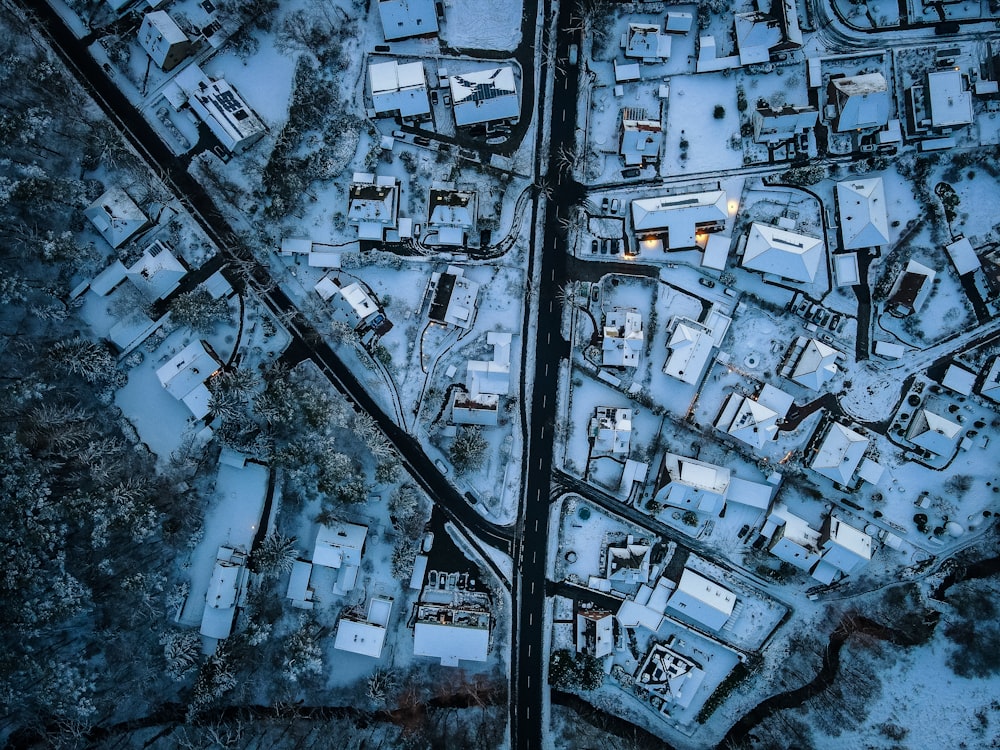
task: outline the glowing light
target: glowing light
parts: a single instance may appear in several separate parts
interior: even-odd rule
[[[729,200],[727,206],[729,215],[735,215],[737,212],[739,204],[737,200]]]

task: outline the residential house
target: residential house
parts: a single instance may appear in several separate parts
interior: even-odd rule
[[[854,131],[873,131],[886,127],[890,116],[890,97],[887,82],[882,73],[871,73],[849,77],[833,78],[829,82],[828,97],[834,111],[834,130],[839,133]]]
[[[624,542],[614,542],[607,545],[605,552],[605,580],[614,583],[629,585],[640,583],[648,583],[650,571],[650,557],[651,545],[644,540],[636,540],[630,533]]]
[[[715,427],[758,450],[764,447],[768,442],[777,438],[780,421],[784,419],[792,403],[792,396],[766,383],[754,399],[738,393],[732,393],[727,399],[715,423]]]
[[[814,107],[806,105],[790,105],[786,104],[778,108],[774,108],[769,105],[765,104],[757,107],[754,111],[752,117],[754,140],[758,143],[776,144],[786,142],[799,137],[814,129],[818,118],[818,110]]]
[[[655,483],[654,500],[662,505],[706,513],[713,516],[719,515],[723,510],[733,473],[727,468],[671,453],[665,453]]]
[[[335,317],[342,319],[356,331],[371,331],[377,336],[385,335],[392,328],[392,324],[386,317],[369,289],[360,282],[354,282],[346,286],[340,287],[336,279],[323,278],[332,286],[320,288],[324,280],[317,284],[317,290],[323,298],[330,299],[324,295],[329,293],[335,303],[334,310]]]
[[[637,367],[644,344],[644,336],[641,312],[634,308],[615,307],[605,315],[603,330],[602,353],[602,365],[610,367]]]
[[[724,230],[728,215],[727,192],[718,190],[632,200],[631,215],[634,232],[645,248],[655,248],[673,250],[696,248],[696,236]]]
[[[613,613],[601,609],[589,608],[578,610],[575,618],[576,648],[577,653],[585,653],[597,658],[602,658],[613,653],[614,648],[613,625]]]
[[[591,453],[595,454],[628,455],[630,444],[632,410],[627,408],[600,406],[595,409],[595,415],[591,418],[588,433],[592,443]]]
[[[342,615],[338,621],[334,648],[377,659],[381,656],[394,599],[386,596],[375,596],[370,599],[367,614],[362,618],[350,611]]]
[[[204,636],[217,639],[227,638],[231,632],[238,604],[245,593],[248,574],[246,565],[247,556],[244,551],[223,546],[219,548],[206,596],[206,604],[203,614],[200,632]]]
[[[464,269],[454,266],[448,266],[446,272],[433,272],[429,284],[431,299],[429,311],[429,320],[443,325],[466,329],[470,328],[474,322],[478,292],[480,285],[464,275]]]
[[[752,222],[745,245],[742,267],[788,280],[806,283],[813,283],[825,255],[825,248],[822,239],[808,236],[770,225]]]
[[[831,514],[824,522],[820,537],[820,546],[823,551],[822,558],[812,572],[813,577],[822,582],[828,584],[841,577],[854,574],[870,562],[873,551],[873,541],[871,536],[847,524],[837,517]]]
[[[979,388],[980,395],[1000,404],[1000,356],[993,359],[989,367],[985,372],[982,382]]]
[[[520,103],[513,68],[508,65],[500,68],[480,70],[451,76],[449,80],[452,98],[452,107],[457,127],[463,127],[481,124],[501,122],[517,122],[520,114]]]
[[[839,372],[838,362],[845,355],[820,340],[799,336],[792,350],[799,352],[790,374],[791,379],[807,388],[816,391],[822,390],[827,382]]]
[[[836,203],[840,224],[841,246],[847,250],[884,246],[890,243],[887,210],[882,177],[875,177],[866,179],[854,179],[837,183],[836,190]]]
[[[125,270],[125,274],[148,302],[152,303],[165,298],[177,288],[188,271],[187,267],[174,255],[170,247],[160,240],[156,240],[144,250],[140,258],[131,266]]]
[[[740,62],[743,66],[770,62],[772,48],[778,48],[782,43],[783,31],[779,20],[766,13],[758,11],[734,13],[735,33]]]
[[[696,661],[679,653],[671,647],[675,640],[672,634],[666,644],[654,643],[635,674],[635,682],[637,686],[643,688],[664,701],[664,704],[660,711],[666,713],[672,705],[683,710],[690,706],[694,696],[704,681],[706,673]]]
[[[339,521],[328,524],[320,524],[318,531],[312,561],[313,566],[319,566],[338,570],[338,575],[334,590],[336,594],[345,594],[353,590],[360,567],[368,529],[366,526]]]
[[[427,230],[432,233],[437,232],[437,238],[434,244],[461,247],[465,246],[470,235],[475,234],[477,219],[477,193],[470,189],[457,189],[453,183],[434,183],[429,192]]]
[[[223,79],[213,80],[203,77],[191,93],[187,103],[225,149],[234,154],[242,153],[261,139],[266,134],[266,126],[232,86]]]
[[[736,595],[724,587],[692,570],[685,568],[677,585],[666,606],[666,614],[676,617],[711,631],[719,631],[732,616],[737,600]]]
[[[495,426],[498,422],[500,397],[508,395],[510,386],[511,345],[512,334],[504,332],[492,331],[487,334],[487,344],[493,347],[493,360],[470,360],[467,364],[466,391],[453,390],[451,403],[452,421],[457,424],[475,424],[489,426]]]
[[[936,272],[920,263],[911,259],[904,270],[897,278],[886,303],[886,309],[896,317],[904,317],[914,314],[920,310],[932,291],[932,287]]]
[[[823,437],[810,464],[810,468],[840,485],[846,486],[850,484],[869,445],[869,439],[840,423],[830,419],[825,426],[821,426],[817,433]]]
[[[761,531],[761,535],[767,540],[767,549],[774,556],[806,572],[811,572],[821,559],[820,532],[810,527],[804,519],[792,513],[782,504],[777,503]]]
[[[155,64],[164,71],[170,71],[186,58],[192,51],[192,42],[166,11],[158,10],[145,14],[139,30],[138,41]]]
[[[948,131],[969,125],[974,121],[972,94],[968,79],[958,67],[942,70],[927,71],[924,84],[913,85],[908,92],[908,99],[911,109],[916,133],[935,131]]]
[[[384,240],[386,232],[397,228],[400,199],[400,189],[398,180],[391,176],[378,176],[368,173],[354,173],[349,189],[347,224],[357,227],[358,239],[380,242]]]
[[[684,383],[695,385],[700,381],[712,357],[714,348],[720,346],[732,320],[713,308],[703,323],[680,315],[674,318],[669,325],[670,334],[667,343],[668,355],[663,367],[663,372]]]
[[[647,63],[653,63],[662,62],[669,58],[671,50],[671,37],[661,31],[657,24],[637,23],[629,23],[626,31],[622,36],[620,44],[626,58],[637,59]]]
[[[136,235],[151,226],[149,219],[125,191],[118,187],[112,187],[103,194],[83,212],[110,245],[115,249],[119,248]]]
[[[621,84],[640,80],[640,67],[638,62],[625,62],[615,59],[613,62],[613,66],[616,84]]]
[[[662,126],[659,119],[649,119],[645,109],[639,108],[626,108],[622,110],[621,133],[619,144],[619,152],[626,166],[644,166],[648,164],[656,164],[659,160],[659,152],[662,141]]]
[[[947,368],[941,382],[942,385],[950,390],[963,396],[969,396],[973,391],[976,379],[976,374],[969,370],[956,364],[952,363]]]
[[[299,560],[295,560],[292,565],[286,594],[286,598],[290,599],[293,607],[309,610],[313,609],[315,601],[315,593],[310,584],[312,569],[312,563]]]
[[[961,435],[962,428],[959,424],[925,407],[917,410],[913,416],[907,430],[907,439],[912,443],[932,453],[942,457],[951,455],[955,450]]]
[[[684,35],[689,32],[693,25],[694,18],[692,13],[680,11],[668,11],[666,15],[665,30],[667,33]]]
[[[196,419],[203,419],[209,412],[211,395],[205,383],[220,371],[223,365],[213,348],[205,340],[196,340],[186,346],[156,371],[157,378],[165,390],[176,399],[184,403]]]
[[[442,666],[458,667],[461,661],[487,662],[489,648],[491,617],[488,606],[471,601],[463,602],[456,597],[451,603],[439,603],[421,602],[416,606],[413,649],[414,655],[440,659]]]
[[[413,37],[433,35],[438,33],[438,22],[434,0],[378,0],[378,9],[384,37],[386,41],[393,41]]]
[[[405,121],[416,121],[429,119],[431,111],[423,62],[414,62],[402,64],[392,61],[369,64],[369,81],[374,110],[377,116],[388,116],[397,117]]]

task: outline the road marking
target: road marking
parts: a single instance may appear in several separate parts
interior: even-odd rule
[[[542,460],[540,457],[539,461],[539,465],[538,467],[540,471],[542,467]]]
[[[540,430],[540,439],[542,439],[543,440],[545,436],[545,429],[543,425]]]
[[[549,365],[547,364],[546,363],[544,373],[546,376],[548,375]]]
[[[562,121],[565,122],[566,120],[566,111],[564,108],[562,111]]]
[[[531,589],[531,593],[534,594],[535,588],[535,582],[532,582]]]
[[[527,648],[527,653],[530,658],[532,646],[529,644]]]
[[[534,527],[534,529],[537,533],[539,523],[538,519],[536,519]]]
[[[527,686],[530,690],[531,679],[530,675],[528,675],[527,678]]]
[[[536,501],[540,500],[540,489],[536,491]],[[537,520],[536,522],[536,530],[537,528]]]
[[[565,78],[564,81],[564,90],[568,90],[568,78]]]
[[[551,333],[548,333],[547,336],[547,344],[551,344]]]
[[[553,302],[554,301],[550,300],[549,309],[549,313],[553,312]]]
[[[547,400],[547,395],[543,395],[543,409],[546,408]]]
[[[530,614],[529,612],[529,625],[532,625],[533,623],[533,614]]]
[[[526,708],[526,718],[530,719],[531,715],[531,711],[530,706]]]
[[[534,551],[533,554],[533,563],[536,563],[537,561],[537,551]]]

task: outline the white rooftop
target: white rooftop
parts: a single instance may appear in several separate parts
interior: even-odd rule
[[[411,117],[430,113],[430,105],[427,93],[423,62],[416,62],[401,64],[394,60],[392,61],[369,64],[369,76],[374,108],[378,114],[398,111],[400,117]]]
[[[727,196],[725,191],[720,190],[632,200],[631,207],[633,227],[637,234],[666,232],[668,236],[667,245],[672,248],[694,247],[696,231],[703,226],[713,226],[725,222],[728,218]]]
[[[123,189],[113,186],[91,204],[84,212],[104,238],[116,249],[136,234],[149,225],[149,220],[139,207]]]
[[[802,385],[816,391],[821,390],[827,381],[839,371],[836,363],[844,355],[818,339],[810,339],[803,349],[792,373],[792,379]]]
[[[836,482],[845,485],[849,483],[869,444],[868,438],[837,422],[832,422],[817,452],[810,465],[812,469]]]
[[[743,267],[788,279],[808,283],[813,283],[824,255],[824,245],[821,239],[803,235],[770,225],[753,222],[749,231],[742,263]]]
[[[951,69],[931,72],[927,74],[927,100],[931,123],[934,128],[943,128],[966,125],[973,121],[972,92],[966,87],[964,76],[960,70]]]
[[[453,113],[458,126],[463,126],[500,120],[512,120],[519,117],[520,106],[513,69],[509,66],[499,68],[468,72],[450,77]]]
[[[862,180],[856,179],[837,183],[836,192],[844,249],[856,249],[887,245],[890,243],[887,212],[883,182],[880,176]]]
[[[603,330],[602,353],[604,366],[637,367],[644,344],[644,336],[641,313],[637,309],[614,307],[606,316]]]
[[[971,394],[976,380],[976,374],[960,366],[953,363],[949,365],[942,380],[942,385],[957,393],[967,396]]]
[[[319,525],[312,563],[316,565],[333,568],[340,568],[344,566],[360,567],[362,551],[367,534],[368,527],[346,522],[336,522],[330,525]]]
[[[378,0],[379,12],[384,38],[389,41],[411,37],[438,33],[438,23],[435,6],[433,0]]]
[[[200,419],[208,413],[209,394],[204,383],[221,368],[221,364],[202,340],[195,340],[185,347],[156,371],[158,380],[168,393],[176,399],[184,402],[196,417]],[[191,398],[194,393],[197,397]]]
[[[926,408],[921,408],[914,415],[907,431],[907,438],[915,444],[938,455],[943,456],[949,455],[954,449],[960,436],[961,426],[955,422]]]
[[[728,620],[734,609],[737,597],[733,592],[689,569],[684,569],[675,591],[666,604],[667,614],[680,614],[711,630],[719,630]]]

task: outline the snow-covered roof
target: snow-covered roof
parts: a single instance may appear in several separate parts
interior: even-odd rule
[[[438,186],[431,188],[429,193],[427,230],[438,230],[438,244],[446,244],[463,245],[466,231],[474,231],[477,219],[477,192],[470,190],[458,190],[451,187]],[[451,233],[456,237],[451,242],[446,229],[458,229],[459,231]]]
[[[782,229],[771,225],[754,222],[751,226],[746,243],[742,265],[746,268],[796,281],[810,283],[814,281],[824,254],[823,240]]]
[[[379,596],[371,599],[366,619],[362,621],[343,617],[338,622],[338,630],[334,645],[336,649],[347,651],[374,658],[380,658],[386,635],[386,628],[392,607],[392,598]]]
[[[430,281],[433,291],[429,312],[429,318],[438,323],[467,329],[472,325],[476,308],[476,302],[480,285],[465,276],[462,267],[448,266],[445,272],[433,272]]]
[[[961,430],[961,426],[955,422],[926,408],[921,408],[914,415],[907,431],[907,438],[915,444],[938,455],[943,456],[949,455],[955,449]]]
[[[821,533],[809,526],[805,520],[789,511],[783,504],[777,504],[769,516],[762,533],[765,537],[770,536],[771,540],[768,548],[771,554],[805,571],[811,570],[820,558],[819,547]]]
[[[960,276],[974,271],[981,267],[979,259],[970,241],[967,237],[963,237],[945,246],[946,250],[955,267],[957,272]]]
[[[769,441],[777,437],[778,428],[777,423],[778,415],[775,411],[753,399],[734,392],[729,396],[721,413],[715,424],[717,428],[724,431],[733,437],[759,450]]]
[[[377,114],[396,113],[401,117],[412,117],[430,113],[430,105],[428,97],[423,62],[400,63],[393,61],[369,64],[369,77],[374,108]]]
[[[851,180],[837,183],[836,193],[844,249],[857,249],[890,244],[888,221],[883,182],[880,176],[861,180]]]
[[[378,176],[367,173],[355,173],[350,186],[347,218],[349,224],[358,228],[358,237],[363,239],[380,241],[384,239],[385,230],[395,228],[397,224],[399,204],[399,184],[395,178],[390,176]]]
[[[224,546],[219,548],[213,571],[206,594],[206,606],[204,611],[200,630],[201,634],[211,638],[224,639],[230,634],[241,589],[245,581],[245,567],[246,556],[243,552]]]
[[[705,680],[706,674],[694,661],[678,653],[661,643],[654,643],[635,676],[636,686],[641,687],[683,709],[688,708],[699,688]]]
[[[487,344],[493,347],[493,359],[486,361],[469,360],[467,367],[466,385],[471,396],[475,398],[484,395],[508,395],[510,384],[510,360],[512,335],[506,332],[492,331],[487,334]]]
[[[612,653],[614,648],[613,629],[613,616],[608,612],[601,610],[580,610],[576,617],[576,648],[578,652],[585,652],[597,658],[602,658]]]
[[[845,523],[836,516],[831,516],[829,520],[829,529],[824,533],[823,554],[823,561],[834,566],[845,574],[852,574],[868,563],[872,555],[873,540],[869,535]]]
[[[810,465],[812,469],[838,483],[845,485],[849,484],[869,444],[868,438],[837,422],[830,422],[829,427]]]
[[[658,160],[660,146],[662,139],[662,128],[659,120],[637,119],[623,118],[619,151],[626,166],[635,166]]]
[[[632,423],[632,410],[627,408],[599,406],[595,410],[595,416],[590,419],[589,434],[593,441],[593,451],[602,453],[625,454],[629,452]]]
[[[741,65],[748,65],[766,63],[770,60],[770,49],[780,44],[783,38],[783,34],[780,22],[768,14],[757,11],[734,14],[735,31],[739,56]]]
[[[870,129],[884,126],[888,122],[890,111],[890,100],[886,78],[879,72],[855,76],[833,79],[830,83],[835,93],[839,115],[835,128],[836,132]]]
[[[366,526],[340,521],[328,525],[322,524],[319,528],[312,561],[313,565],[334,568],[340,568],[348,566],[358,567],[361,563],[362,552],[368,530]]]
[[[118,187],[112,187],[84,210],[84,214],[94,225],[101,234],[114,248],[118,248],[135,235],[150,225],[149,219],[125,191]]]
[[[353,312],[357,319],[358,324],[362,322],[372,315],[378,312],[379,309],[377,304],[368,293],[366,290],[358,281],[344,287],[340,287],[336,290]]]
[[[638,62],[623,62],[615,59],[613,63],[616,83],[624,83],[634,81],[640,80],[640,68]]]
[[[677,318],[667,344],[669,354],[663,368],[663,372],[685,383],[696,384],[700,379],[711,357],[715,344],[711,329],[699,322],[686,318]]]
[[[214,80],[206,79],[200,81],[188,100],[190,107],[207,126],[212,133],[227,150],[236,153],[241,152],[262,138],[267,128],[236,90],[223,79]]]
[[[814,107],[806,105],[786,105],[776,108],[769,105],[757,107],[752,116],[754,132],[754,137],[757,142],[768,142],[775,143],[788,140],[808,129],[815,127],[818,117],[818,110]]]
[[[378,0],[378,6],[381,23],[385,40],[390,41],[411,37],[434,34],[438,33],[438,23],[434,0]]]
[[[832,256],[835,281],[838,286],[852,286],[860,283],[860,271],[858,263],[858,257],[856,252],[840,253]]]
[[[1000,402],[1000,357],[995,357],[986,373],[980,390],[980,394],[996,402]]]
[[[942,385],[957,393],[967,396],[971,394],[976,380],[976,374],[956,364],[951,363],[946,370],[942,381]]]
[[[708,234],[701,263],[703,267],[721,271],[726,269],[732,239],[728,236],[716,233]]]
[[[666,15],[665,30],[669,33],[687,33],[691,29],[693,22],[693,16],[690,12],[672,11],[668,11]]]
[[[602,362],[604,366],[634,367],[638,366],[639,357],[644,345],[644,336],[641,313],[633,308],[614,307],[606,316],[603,328],[602,355]]]
[[[293,563],[286,594],[294,606],[304,609],[313,609],[313,591],[309,586],[312,570],[312,564],[296,559]]]
[[[887,304],[888,309],[896,315],[907,315],[919,311],[930,294],[932,289],[932,283],[936,275],[935,271],[915,260],[910,259],[903,271],[897,278],[891,291]]]
[[[220,369],[221,364],[211,347],[203,340],[196,340],[186,346],[156,371],[158,380],[167,392],[176,399],[183,401],[198,420],[208,414],[208,399],[209,395],[204,383]]]
[[[449,78],[453,104],[454,117],[458,126],[463,126],[500,120],[512,120],[519,117],[519,100],[512,66],[469,72],[453,76]]]
[[[616,614],[618,620],[622,627],[631,628],[642,626],[654,632],[658,630],[663,620],[663,614],[631,600],[624,601]]]
[[[629,23],[621,42],[625,57],[651,62],[661,61],[669,57],[671,50],[671,39],[668,35],[661,33],[658,24],[636,23]]]
[[[187,273],[187,269],[173,254],[170,248],[158,239],[145,249],[142,255],[127,271],[127,277],[150,303],[166,297],[179,286],[180,282]]]
[[[490,634],[489,626],[490,616],[488,612],[474,611],[440,605],[422,604],[418,606],[414,631],[413,651],[415,656],[426,656],[440,659],[443,666],[458,666],[460,660],[483,662],[487,660]]]
[[[158,10],[145,14],[138,33],[138,41],[154,62],[163,69],[168,70],[175,66],[180,59],[174,60],[171,53],[175,56],[178,54],[177,50],[187,48],[191,42],[186,35],[166,11]]]
[[[735,606],[737,597],[733,592],[689,569],[684,569],[677,587],[667,603],[667,614],[679,614],[711,630],[719,630],[724,625],[731,615]]]
[[[973,121],[972,93],[966,84],[965,75],[958,69],[932,71],[927,74],[927,100],[932,128],[944,128],[965,125]]]
[[[810,339],[803,348],[792,373],[792,379],[802,385],[816,391],[821,390],[827,381],[838,372],[837,361],[845,355],[817,339]]]
[[[633,227],[637,234],[652,233],[667,233],[668,247],[672,249],[696,246],[695,235],[699,229],[720,228],[728,218],[727,196],[725,191],[720,190],[632,200],[631,211]]]
[[[624,543],[613,543],[608,545],[606,552],[606,563],[605,578],[609,581],[623,582],[628,584],[645,583],[649,581],[650,555],[651,547],[647,544],[636,542],[630,534]]]
[[[727,503],[735,503],[764,510],[768,508],[775,489],[774,485],[747,480],[733,476],[726,497]]]

